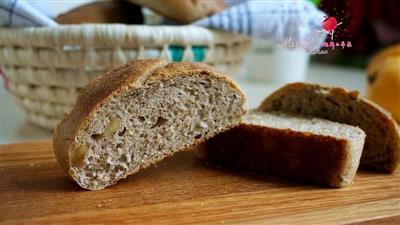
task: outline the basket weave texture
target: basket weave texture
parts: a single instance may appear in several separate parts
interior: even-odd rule
[[[190,26],[157,26],[135,25],[122,25],[118,24],[110,25],[92,24],[88,25],[64,25],[56,27],[0,28],[0,64],[7,79],[9,90],[15,98],[17,103],[23,108],[31,122],[44,128],[53,129],[64,115],[70,111],[74,103],[80,88],[86,85],[89,81],[111,69],[135,59],[152,58],[159,58],[170,62],[177,61],[203,62],[215,67],[221,71],[234,76],[239,74],[245,53],[249,50],[250,40],[246,37],[226,32],[216,31],[200,27]]]

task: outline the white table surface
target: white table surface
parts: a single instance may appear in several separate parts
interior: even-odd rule
[[[23,142],[34,140],[50,139],[52,136],[52,132],[36,127],[27,121],[24,116],[24,112],[14,103],[12,97],[4,88],[2,79],[0,79],[0,140],[0,144]],[[365,76],[363,70],[346,67],[342,67],[336,66],[311,63],[308,72],[306,81],[332,85],[342,86],[352,90],[358,90],[361,94],[365,94]],[[284,84],[277,83],[254,81],[250,80],[243,76],[242,78],[238,79],[238,83],[248,96],[248,104],[250,108],[256,107],[266,96]]]

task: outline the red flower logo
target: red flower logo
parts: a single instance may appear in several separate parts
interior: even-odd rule
[[[331,41],[332,39],[333,41],[334,31],[336,28],[338,26],[342,24],[342,22],[338,23],[336,19],[337,18],[331,17],[325,17],[324,21],[322,22],[322,26],[325,32],[331,36]]]

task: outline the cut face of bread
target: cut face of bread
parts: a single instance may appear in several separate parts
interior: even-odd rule
[[[369,101],[363,98],[356,92],[351,92],[342,88],[334,87],[328,87],[315,84],[297,83],[293,83],[285,86],[275,92],[264,100],[258,109],[264,112],[278,110],[312,116],[323,118],[337,122],[349,124],[360,127],[367,135],[361,160],[361,164],[383,171],[392,172],[397,168],[400,160],[400,139],[399,128],[397,124],[386,111]]]
[[[184,150],[211,137],[220,132],[238,124],[246,110],[245,103],[245,97],[238,87],[227,78],[208,67],[186,63],[172,64],[167,64],[157,60],[141,60],[113,71],[85,87],[76,106],[57,128],[54,139],[54,146],[57,157],[63,167],[80,186],[92,190],[99,190],[115,183],[125,177],[151,165],[176,152]],[[99,88],[98,87],[111,82],[119,82],[115,86]],[[109,94],[105,98],[100,97],[91,99],[93,95],[102,96],[105,88]],[[94,100],[96,104],[87,103],[88,99]],[[90,109],[81,109],[86,107]]]
[[[348,125],[341,124],[322,119],[304,117],[278,112],[272,112],[268,113],[253,111],[244,117],[242,124],[216,136],[200,146],[197,153],[200,157],[206,159],[268,173],[335,187],[342,187],[351,183],[356,173],[364,143],[365,134],[361,129]]]

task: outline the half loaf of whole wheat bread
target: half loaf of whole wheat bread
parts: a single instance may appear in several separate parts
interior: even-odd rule
[[[361,164],[383,171],[392,172],[398,167],[400,159],[400,136],[399,127],[389,113],[377,105],[362,97],[355,91],[351,91],[338,87],[331,87],[307,83],[293,83],[280,88],[264,100],[257,110],[267,112],[276,110],[318,117],[338,122],[353,125],[359,127],[367,134],[361,160]]]
[[[224,75],[203,64],[181,63],[169,63],[159,60],[137,60],[111,71],[95,80],[83,88],[72,111],[64,118],[55,131],[53,142],[55,154],[60,165],[81,187],[92,190],[102,189],[129,175],[158,162],[176,152],[184,150],[238,124],[246,110],[246,98],[237,85]]]
[[[244,116],[243,122],[239,126],[217,135],[206,142],[197,147],[197,155],[201,158],[224,164],[231,165],[268,173],[335,187],[342,187],[351,183],[356,173],[364,143],[365,133],[359,128],[322,119],[306,117],[279,112],[261,112],[253,111]]]

